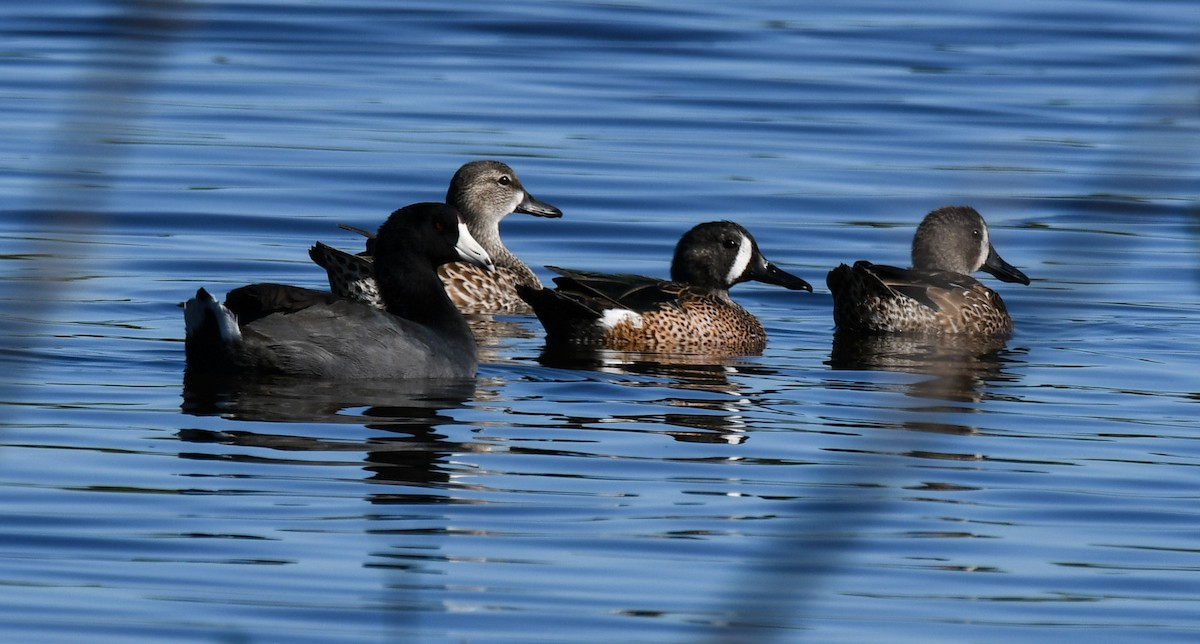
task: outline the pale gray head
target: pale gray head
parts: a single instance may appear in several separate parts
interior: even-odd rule
[[[495,229],[501,219],[514,212],[521,212],[542,217],[560,218],[563,214],[558,208],[536,199],[526,191],[512,168],[502,162],[491,160],[479,160],[467,163],[460,167],[452,179],[446,197],[446,203],[458,209],[464,216],[473,233],[477,234],[484,228]]]
[[[967,206],[946,206],[930,212],[917,228],[912,245],[912,267],[919,270],[944,271],[967,274],[982,270],[991,274],[1003,281],[1029,284],[1029,278],[1001,258],[992,246],[988,228],[984,220],[976,210]]]
[[[813,290],[807,282],[778,268],[762,255],[752,235],[743,227],[733,222],[722,221],[699,224],[683,235],[677,245],[671,267],[671,281],[685,283],[716,291],[723,291],[735,284],[750,280],[755,280],[795,290]]]

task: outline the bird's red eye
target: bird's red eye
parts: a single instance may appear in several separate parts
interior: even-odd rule
[[[446,227],[444,222],[440,221],[435,221],[434,226],[435,230],[440,233],[444,231]]]

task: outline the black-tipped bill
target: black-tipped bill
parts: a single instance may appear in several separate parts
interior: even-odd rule
[[[759,263],[754,263],[745,275],[746,278],[783,287],[792,290],[803,290],[813,292],[812,286],[804,280],[780,269],[772,263],[766,261]]]
[[[525,191],[523,200],[517,207],[515,211],[540,217],[554,218],[558,218],[562,217],[562,211],[556,207],[547,203],[537,199]]]
[[[1021,271],[1008,263],[998,255],[994,248],[989,247],[989,254],[981,270],[991,274],[1001,281],[1008,282],[1014,282],[1026,285],[1030,285],[1030,279]]]

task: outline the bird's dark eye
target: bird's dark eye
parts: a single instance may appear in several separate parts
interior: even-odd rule
[[[972,236],[977,239],[981,238],[981,231],[978,229],[974,229],[972,232]]]
[[[737,239],[729,238],[722,241],[723,246],[730,249],[736,248],[739,246],[739,242]]]
[[[511,182],[511,178],[507,175],[501,175],[498,180],[498,183],[503,186],[508,186]]]
[[[434,221],[434,227],[437,232],[440,233],[444,232],[446,228],[446,223],[440,220]]]

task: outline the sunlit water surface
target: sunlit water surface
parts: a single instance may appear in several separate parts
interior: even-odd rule
[[[200,3],[158,21],[122,21],[126,6],[76,0],[0,8],[0,141],[3,372],[0,376],[0,631],[7,641],[888,641],[1195,641],[1200,635],[1198,289],[1196,12],[1190,2],[829,3],[513,2]],[[732,292],[765,323],[772,341],[762,356],[692,360],[608,353],[568,357],[545,353],[537,319],[520,315],[476,322],[485,353],[477,381],[442,383],[184,382],[180,303],[202,285],[218,293],[254,280],[323,286],[305,250],[317,238],[350,249],[361,242],[335,224],[372,228],[403,203],[441,199],[453,170],[476,157],[509,161],[533,194],[564,209],[561,221],[511,216],[504,239],[528,264],[665,275],[677,236],[699,221],[730,218],[751,229],[768,258],[817,286],[813,295],[748,283]],[[987,217],[998,252],[1033,278],[1029,287],[983,279],[1005,296],[1018,331],[997,343],[864,342],[833,336],[825,272],[844,260],[905,264],[913,228],[926,211],[947,203],[971,203]]]

